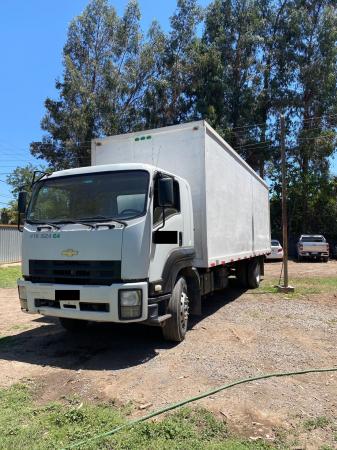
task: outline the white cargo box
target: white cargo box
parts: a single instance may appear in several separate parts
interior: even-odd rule
[[[198,121],[185,124],[93,140],[92,147],[92,165],[127,163],[146,163],[175,174],[187,180],[191,187],[194,217],[196,258],[194,263],[198,267],[208,267],[264,254],[270,252],[270,223],[268,186],[238,154],[204,121]]]

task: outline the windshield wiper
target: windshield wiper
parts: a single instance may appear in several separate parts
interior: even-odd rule
[[[95,226],[90,223],[80,221],[76,220],[65,220],[63,221],[61,220],[56,223],[61,224],[79,224],[87,226],[94,230]]]
[[[126,227],[127,226],[127,222],[111,217],[107,217],[102,215],[96,215],[98,216],[94,216],[86,218],[82,218],[82,220],[88,221],[103,220],[109,222],[115,222],[120,224]]]
[[[45,222],[47,223],[40,224],[37,226],[37,230],[39,231],[43,228],[47,228],[54,229],[52,228],[59,230],[60,228],[61,227],[53,223],[51,223]],[[33,221],[32,223],[34,223]]]

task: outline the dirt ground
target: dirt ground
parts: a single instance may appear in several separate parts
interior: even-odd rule
[[[203,316],[192,322],[186,340],[177,346],[163,342],[159,329],[141,326],[92,325],[84,335],[74,337],[67,334],[54,319],[23,314],[20,310],[16,289],[0,289],[0,335],[14,337],[0,347],[0,386],[8,386],[23,379],[33,381],[38,387],[38,401],[44,403],[76,394],[90,400],[112,400],[119,404],[133,403],[135,416],[235,380],[265,373],[337,366],[337,294],[315,294],[289,299],[282,295],[240,290],[235,286],[204,300]],[[289,443],[294,438],[292,448],[319,449],[325,444],[336,449],[337,419],[337,372],[268,379],[236,387],[197,402],[226,420],[231,430],[253,440],[261,437],[272,440],[286,434]],[[289,263],[290,278],[337,276],[337,261],[326,263]],[[330,420],[332,427],[306,430],[305,421],[322,416]],[[279,277],[281,263],[267,263],[265,279]]]

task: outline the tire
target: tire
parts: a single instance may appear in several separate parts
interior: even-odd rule
[[[302,256],[300,255],[299,254],[297,258],[298,262],[302,262],[303,260]]]
[[[184,340],[186,334],[188,323],[188,317],[189,309],[188,305],[187,286],[186,281],[183,277],[179,277],[175,285],[168,305],[167,312],[173,316],[166,321],[162,329],[163,336],[165,340],[173,342],[180,342]]]
[[[328,263],[329,259],[329,257],[323,257],[322,259],[324,263]]]
[[[259,287],[260,283],[260,265],[259,260],[256,258],[251,260],[248,264],[247,271],[247,284],[249,288],[254,289]]]
[[[65,318],[59,318],[60,325],[66,330],[73,333],[80,332],[84,330],[87,327],[88,323],[86,320],[81,320]]]
[[[235,272],[236,274],[236,278],[241,288],[247,288],[248,284],[247,273],[247,265],[245,262],[237,263]]]

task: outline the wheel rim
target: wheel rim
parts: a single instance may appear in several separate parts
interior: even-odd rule
[[[188,298],[186,292],[183,291],[181,294],[180,303],[181,306],[180,311],[180,321],[182,330],[186,331],[188,320],[188,315],[189,311]]]
[[[259,284],[260,282],[260,270],[259,266],[257,266],[256,271],[256,283]]]

